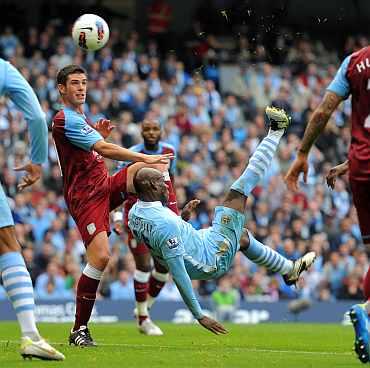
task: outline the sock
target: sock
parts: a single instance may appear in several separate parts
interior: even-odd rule
[[[253,237],[253,236],[248,230],[248,235],[250,240],[250,244],[248,248],[242,251],[245,256],[252,261],[258,265],[265,266],[268,270],[279,273],[283,275],[287,274],[292,271],[293,267],[293,262],[287,259],[271,248],[263,244]]]
[[[363,287],[365,299],[369,301],[370,297],[370,266],[369,268],[364,279],[363,283]]]
[[[155,299],[158,295],[167,281],[168,281],[169,275],[168,273],[162,273],[158,272],[154,269],[149,280],[148,302],[148,309],[150,309],[154,303]]]
[[[34,311],[35,307],[32,282],[23,258],[21,254],[17,252],[9,252],[0,256],[0,273],[2,277],[4,289],[14,308],[21,329],[22,337],[27,336],[36,341],[40,340],[40,336],[36,325]]]
[[[148,284],[150,273],[148,272],[144,272],[139,270],[135,270],[134,277],[134,284],[136,304],[138,316],[139,323],[148,318],[147,300],[148,288]]]
[[[87,326],[89,320],[91,315],[96,298],[96,293],[100,280],[102,276],[103,272],[99,270],[88,264],[87,264],[79,280],[77,288],[76,307],[75,323],[73,328],[73,332],[77,330],[82,326]]]
[[[241,193],[248,197],[257,184],[264,176],[268,168],[277,149],[280,140],[284,133],[284,130],[280,130],[274,131],[270,130],[268,134],[258,146],[256,150],[251,157],[245,170],[239,178],[232,184],[231,189],[232,189]]]

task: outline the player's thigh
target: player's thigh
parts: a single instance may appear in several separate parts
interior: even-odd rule
[[[229,207],[223,206],[217,206],[215,209],[213,222],[212,223],[212,229],[228,237],[232,241],[236,240],[238,244],[243,233],[245,224],[245,215],[237,210]]]
[[[44,120],[44,114],[42,110],[39,102],[35,93],[29,84],[17,69],[11,65],[7,64],[6,78],[5,89],[10,96],[12,100],[17,106],[24,114],[27,120],[42,119]]]
[[[354,204],[356,208],[362,237],[364,243],[370,246],[370,181],[362,181],[350,179],[350,184],[353,197]]]
[[[86,253],[87,259],[89,264],[94,267],[101,271],[103,271],[108,263],[110,256],[110,252],[108,236],[106,231],[102,231],[97,234],[94,237],[88,245]]]

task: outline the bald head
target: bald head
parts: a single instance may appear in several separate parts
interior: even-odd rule
[[[152,168],[145,167],[138,170],[135,175],[133,179],[133,184],[136,192],[140,200],[145,201],[160,201],[164,204],[166,204],[168,197],[168,189],[165,183],[162,172],[156,169]]]

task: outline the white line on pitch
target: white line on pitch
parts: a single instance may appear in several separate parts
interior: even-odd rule
[[[320,355],[332,355],[345,356],[354,355],[350,352],[338,352],[316,351],[289,350],[268,349],[262,348],[235,347],[229,346],[223,347],[227,350],[232,350],[250,352],[273,353],[293,354]],[[102,343],[98,343],[98,347],[118,347],[141,348],[163,348],[168,349],[187,350],[193,348],[179,346],[169,345],[161,345],[139,344],[126,344]],[[19,341],[5,340],[0,340],[0,344],[19,344]],[[198,345],[198,347],[203,348],[208,348],[212,347],[219,348],[215,345],[206,344]],[[58,342],[48,342],[53,345],[63,346],[67,346],[69,344]]]

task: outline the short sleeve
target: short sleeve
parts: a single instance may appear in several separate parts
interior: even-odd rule
[[[65,120],[65,134],[67,138],[71,143],[80,148],[86,151],[90,151],[95,143],[103,139],[100,133],[99,133],[88,124],[83,117],[76,114],[71,115],[66,113]]]
[[[346,58],[345,58],[340,67],[336,75],[332,81],[327,88],[328,91],[333,92],[339,96],[346,98],[349,96],[350,92],[350,87],[349,82],[346,75],[351,56],[351,55]]]
[[[177,168],[176,153],[174,150],[174,153],[175,157],[171,160],[170,161],[169,173],[172,177],[176,176]]]
[[[162,232],[161,237],[161,244],[160,246],[163,259],[169,259],[174,257],[183,255],[185,252],[184,246],[181,240],[181,235],[180,230],[176,222],[172,220],[173,221],[167,221],[166,226],[161,227],[160,231]]]

